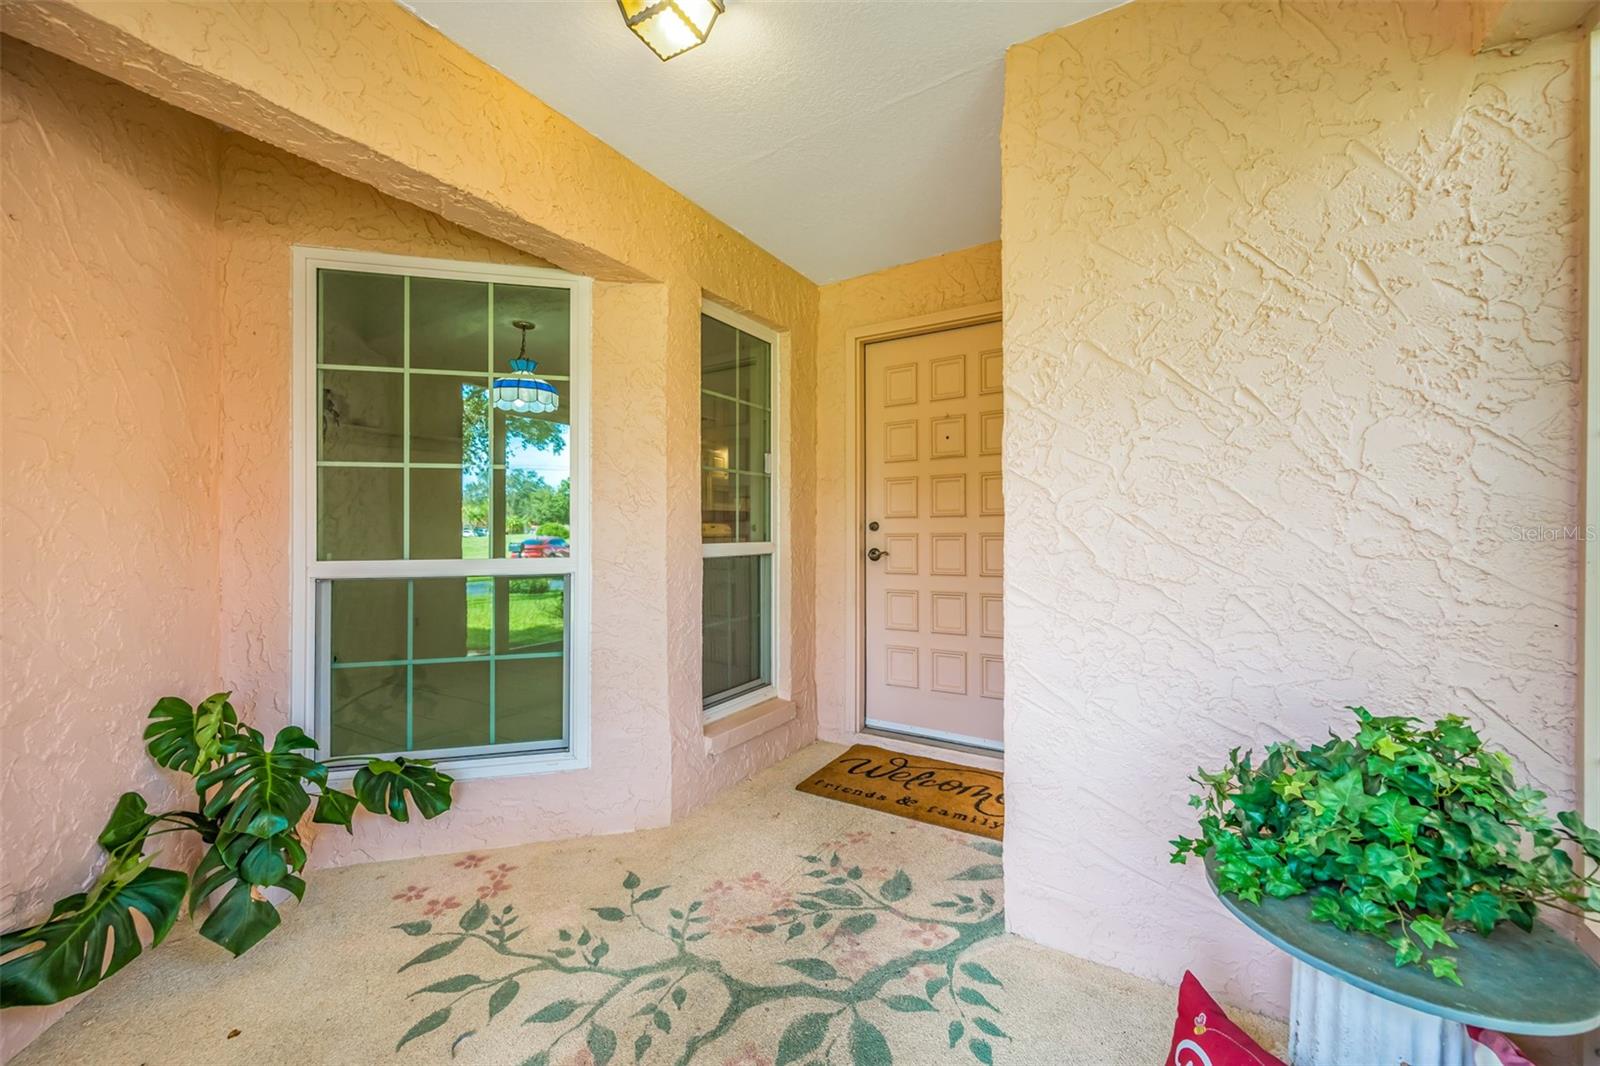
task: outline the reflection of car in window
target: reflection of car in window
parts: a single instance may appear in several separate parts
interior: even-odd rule
[[[508,543],[507,552],[509,558],[529,558],[570,557],[570,545],[564,538],[549,536],[536,536],[525,538],[519,541]]]

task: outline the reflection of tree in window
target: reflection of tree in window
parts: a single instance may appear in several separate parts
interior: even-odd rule
[[[489,508],[491,456],[489,425],[490,399],[486,389],[463,389],[463,519],[476,526],[488,523]],[[507,530],[532,532],[545,523],[570,524],[570,480],[564,479],[554,488],[535,470],[507,462],[505,466],[505,499],[503,505]],[[508,459],[523,450],[561,456],[567,447],[568,424],[537,417],[496,413],[496,421],[503,435],[503,456]]]

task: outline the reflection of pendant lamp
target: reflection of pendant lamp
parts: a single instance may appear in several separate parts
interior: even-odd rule
[[[522,332],[520,354],[510,360],[512,374],[495,378],[493,384],[493,402],[496,409],[521,413],[549,413],[558,410],[560,399],[555,387],[534,375],[537,363],[526,355],[527,332],[536,328],[534,323],[524,320],[514,320],[510,324]]]

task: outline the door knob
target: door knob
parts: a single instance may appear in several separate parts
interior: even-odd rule
[[[888,552],[875,547],[870,549],[867,554],[868,559],[875,562],[887,556]]]

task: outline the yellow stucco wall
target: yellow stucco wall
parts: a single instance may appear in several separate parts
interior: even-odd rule
[[[1011,49],[1003,129],[1003,273],[1006,313],[1007,911],[1014,930],[1051,946],[1174,983],[1187,966],[1221,994],[1261,1007],[1285,1005],[1285,957],[1246,935],[1213,899],[1197,866],[1169,866],[1167,841],[1194,824],[1188,774],[1220,764],[1229,747],[1321,738],[1352,703],[1383,713],[1468,714],[1557,805],[1574,801],[1576,626],[1578,497],[1583,230],[1582,36],[1571,32],[1476,55],[1467,5],[1135,3]]]

